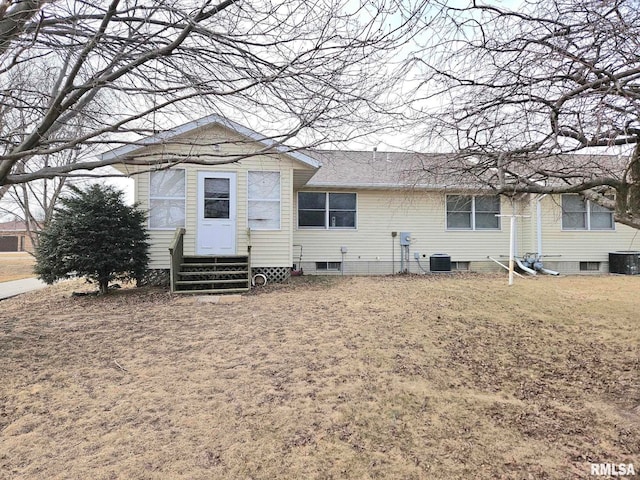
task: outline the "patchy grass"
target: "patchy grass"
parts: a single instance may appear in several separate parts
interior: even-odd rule
[[[4,253],[0,253],[0,282],[9,281],[33,277],[35,276],[33,269],[35,261],[33,256],[25,252],[16,252]]]
[[[526,279],[509,288],[501,277],[467,275],[456,277],[333,278],[322,282],[302,281],[245,296],[240,303],[200,303],[196,297],[172,296],[161,290],[124,289],[109,297],[69,297],[70,290],[83,288],[81,282],[71,282],[4,301],[0,313],[0,348],[4,367],[0,372],[0,470],[6,478],[139,478],[154,479],[271,478],[536,479],[590,478],[590,462],[632,463],[640,470],[640,305],[638,277],[577,277]]]

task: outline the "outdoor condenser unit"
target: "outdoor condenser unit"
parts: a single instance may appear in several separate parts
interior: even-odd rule
[[[451,259],[450,255],[446,254],[434,254],[430,256],[430,272],[451,272]]]
[[[631,275],[640,274],[640,251],[618,251],[618,252],[609,252],[609,272],[611,273]]]

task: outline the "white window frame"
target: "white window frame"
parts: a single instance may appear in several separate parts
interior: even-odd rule
[[[182,200],[183,202],[184,220],[182,226],[160,227],[154,227],[150,224],[152,219],[150,213],[147,221],[148,229],[155,231],[172,231],[178,228],[184,228],[186,225],[187,190],[187,170],[183,168],[171,168],[173,169],[156,170],[150,171],[148,178],[148,202],[149,212],[151,212],[151,200],[164,200],[177,201]],[[157,196],[152,196],[151,178],[154,173],[161,173],[171,171],[175,172],[179,171],[183,171],[184,191],[184,197]]]
[[[476,197],[498,197],[499,201],[499,210],[497,216],[502,214],[502,204],[500,195],[482,194],[475,195],[463,194],[445,194],[445,227],[446,231],[460,232],[465,231],[490,232],[497,232],[502,230],[502,224],[500,216],[497,217],[497,222],[498,226],[495,228],[476,228]],[[470,228],[462,227],[449,227],[448,216],[449,212],[447,207],[448,205],[448,197],[471,197],[471,224]],[[487,212],[479,212],[483,214]]]
[[[470,267],[471,263],[470,261],[451,261],[451,270],[454,271],[470,271]]]
[[[330,272],[338,272],[342,270],[342,262],[322,261],[316,261],[316,271],[325,272],[323,271]]]
[[[299,191],[297,194],[297,207],[296,211],[297,223],[297,228],[301,230],[357,230],[358,226],[358,197],[357,192],[325,191]],[[324,215],[324,226],[300,226],[299,214],[300,210],[300,202],[299,195],[308,193],[325,194]],[[335,227],[330,226],[330,209],[329,200],[330,194],[347,194],[355,196],[354,221],[354,226],[342,227],[337,226]],[[352,211],[350,210],[342,210],[345,211]]]
[[[601,262],[599,261],[580,261],[579,264],[579,271],[582,272],[599,272],[601,268]],[[595,267],[597,268],[592,268]]]
[[[592,212],[591,208],[592,204],[591,200],[585,198],[578,194],[562,194],[560,201],[562,231],[571,232],[583,231],[604,232],[612,232],[616,230],[616,226],[613,209],[608,212],[611,218],[611,227],[603,228],[592,228],[592,217],[591,219]],[[573,228],[565,227],[565,213],[563,203],[563,198],[566,196],[571,196],[580,197],[586,205],[586,219],[584,228]],[[599,213],[606,213],[604,212],[596,212]]]
[[[255,170],[247,171],[247,219],[246,217],[247,224],[247,228],[249,228],[253,231],[280,231],[282,226],[282,176],[280,171]],[[277,199],[250,198],[249,189],[249,178],[252,173],[277,173],[279,177],[279,194]],[[278,228],[261,228],[251,227],[249,223],[250,221],[250,202],[254,202],[277,203],[279,212],[278,221]]]

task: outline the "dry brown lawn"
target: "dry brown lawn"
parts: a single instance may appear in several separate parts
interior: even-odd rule
[[[23,252],[15,252],[8,253],[2,252],[0,255],[0,282],[9,281],[33,277],[36,275],[33,273],[34,259],[33,255]]]
[[[632,463],[640,471],[640,277],[573,277],[518,280],[510,289],[502,277],[465,275],[456,277],[304,278],[292,285],[268,288],[234,303],[204,303],[193,297],[173,296],[161,290],[122,289],[109,298],[68,296],[72,289],[88,288],[80,282],[63,284],[0,302],[0,477],[14,479],[352,479],[557,479],[590,478],[590,462]]]

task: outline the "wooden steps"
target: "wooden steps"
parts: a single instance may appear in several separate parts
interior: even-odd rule
[[[209,294],[239,293],[249,291],[251,282],[248,256],[183,256],[181,260],[177,274],[177,279],[174,283],[174,293]]]
[[[223,289],[210,289],[188,290],[177,290],[172,293],[179,294],[195,294],[206,295],[210,294],[214,295],[229,294],[235,294],[248,292],[248,288],[225,288]]]

